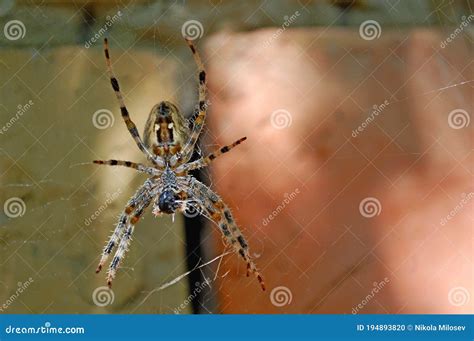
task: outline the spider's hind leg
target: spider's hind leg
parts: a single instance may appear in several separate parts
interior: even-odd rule
[[[165,165],[164,164],[162,159],[155,156],[147,149],[142,140],[135,124],[130,117],[130,115],[126,106],[122,92],[121,92],[119,83],[113,71],[110,57],[108,41],[106,37],[104,40],[104,52],[106,61],[107,71],[110,79],[111,85],[115,93],[117,100],[119,104],[122,118],[125,123],[127,128],[139,149],[146,155],[148,159],[161,166]]]
[[[198,113],[193,121],[193,127],[189,137],[181,152],[182,156],[185,160],[189,160],[195,148],[195,146],[200,135],[204,124],[207,113],[207,78],[203,63],[199,53],[196,49],[191,39],[185,38],[186,42],[191,50],[193,57],[198,68],[198,80],[199,84],[198,93]],[[175,164],[180,157],[174,155],[171,160],[171,164]]]

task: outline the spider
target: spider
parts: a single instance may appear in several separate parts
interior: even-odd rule
[[[188,172],[209,165],[216,157],[229,151],[244,141],[246,137],[241,138],[230,145],[224,146],[206,156],[194,161],[190,161],[205,120],[207,108],[206,101],[206,75],[201,58],[190,39],[185,38],[198,68],[199,90],[199,108],[192,125],[189,125],[175,105],[168,101],[163,101],[153,106],[146,122],[142,140],[135,124],[131,119],[123,98],[118,81],[113,72],[109,51],[108,41],[104,38],[104,50],[107,69],[111,84],[119,103],[122,117],[137,146],[147,158],[147,164],[117,160],[93,160],[95,164],[127,167],[149,175],[147,179],[128,202],[119,218],[118,222],[103,251],[96,273],[100,272],[113,250],[118,247],[110,263],[107,275],[107,283],[110,288],[117,271],[129,247],[135,226],[149,205],[153,203],[152,213],[156,216],[167,214],[174,215],[175,212],[184,212],[190,203],[202,214],[218,225],[226,243],[232,247],[247,264],[247,277],[252,271],[258,280],[262,289],[265,290],[264,281],[250,255],[248,245],[233,217],[229,208],[215,192],[192,176]]]

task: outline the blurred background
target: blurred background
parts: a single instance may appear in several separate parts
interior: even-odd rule
[[[468,0],[296,1],[0,0],[0,268],[0,313],[8,313],[374,313],[474,313],[472,133],[474,4]],[[255,278],[245,276],[245,266],[235,254],[221,256],[225,251],[218,229],[200,217],[154,218],[149,211],[137,225],[132,245],[111,290],[106,288],[105,273],[94,274],[103,247],[123,207],[146,177],[128,169],[81,164],[96,159],[144,160],[127,131],[106,74],[102,43],[108,36],[113,65],[132,117],[141,131],[151,107],[161,100],[173,100],[189,118],[197,101],[196,67],[182,35],[193,38],[208,71],[210,108],[198,156],[246,135],[248,140],[230,153],[216,159],[208,170],[194,174],[218,192],[231,208],[249,242],[251,253],[265,278],[268,290],[262,293]]]

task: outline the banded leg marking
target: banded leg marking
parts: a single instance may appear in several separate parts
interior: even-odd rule
[[[220,148],[216,151],[202,158],[192,162],[184,164],[180,166],[176,169],[176,172],[179,173],[186,171],[190,171],[196,169],[202,168],[206,166],[211,163],[214,159],[223,154],[228,152],[248,138],[244,137],[240,139],[229,145],[224,146]]]
[[[121,94],[119,83],[113,71],[109,51],[108,41],[106,37],[104,40],[104,50],[106,62],[107,69],[112,87],[114,91],[120,107],[122,117],[131,135],[138,147],[148,158],[161,166],[164,166],[164,161],[160,158],[154,157],[148,149],[147,149],[142,140],[135,124],[131,119],[127,108],[124,101],[122,93]]]

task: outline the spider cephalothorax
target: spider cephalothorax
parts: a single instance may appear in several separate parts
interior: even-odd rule
[[[130,243],[134,227],[148,206],[153,205],[153,213],[157,216],[183,211],[191,204],[201,213],[217,224],[225,239],[243,259],[247,264],[247,276],[251,271],[255,274],[263,289],[265,289],[263,280],[250,256],[248,245],[233,218],[229,208],[216,193],[193,177],[187,172],[206,166],[218,156],[229,151],[247,138],[244,137],[227,146],[222,147],[213,153],[192,162],[190,160],[203,126],[206,114],[206,75],[199,55],[190,40],[186,39],[199,70],[199,111],[190,128],[176,105],[167,101],[162,101],[153,107],[146,122],[142,141],[135,124],[131,119],[123,99],[118,81],[113,73],[109,53],[107,39],[104,39],[104,46],[107,68],[112,86],[118,100],[122,116],[130,133],[138,147],[147,157],[147,164],[116,160],[94,160],[96,164],[125,166],[147,174],[150,176],[129,201],[120,217],[116,227],[104,249],[96,272],[100,271],[115,247],[117,249],[108,269],[107,282],[111,287],[112,281]]]
[[[178,209],[180,205],[178,202],[179,198],[178,197],[174,191],[170,189],[168,189],[162,192],[161,192],[156,203],[154,212],[162,212],[168,214],[174,214],[177,209]]]
[[[186,194],[181,191],[178,183],[178,179],[176,175],[171,168],[166,168],[161,175],[159,179],[161,189],[157,198],[155,202],[153,212],[155,215],[166,214],[173,214],[180,208],[185,209],[186,207],[185,202],[182,201],[186,198]]]

